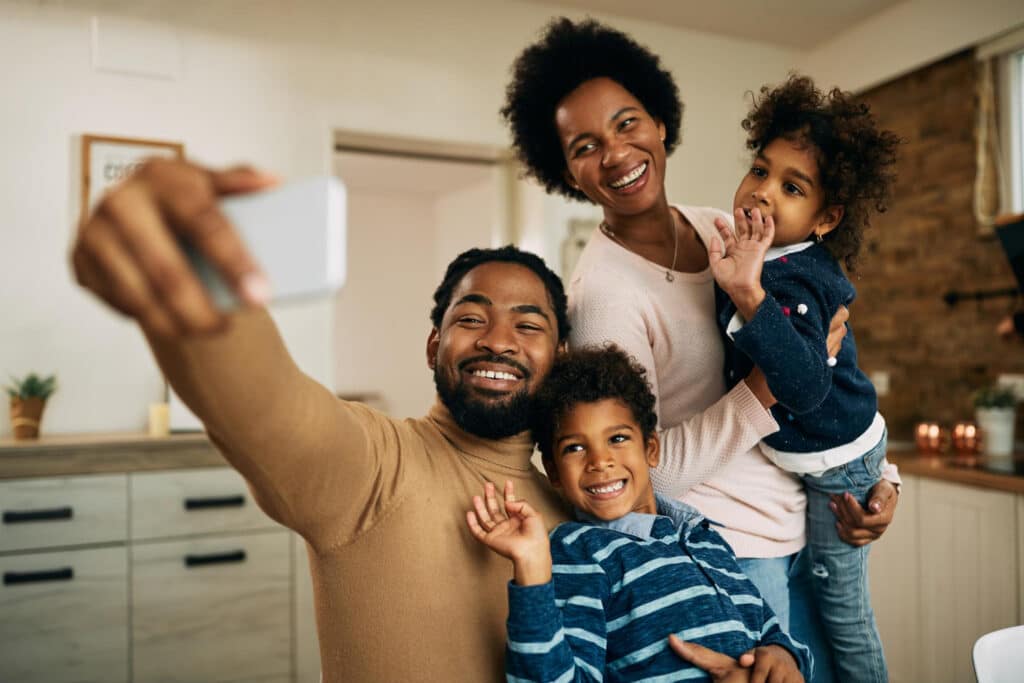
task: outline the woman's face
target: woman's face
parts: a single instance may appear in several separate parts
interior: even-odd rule
[[[632,215],[645,211],[664,199],[664,175],[666,156],[664,145],[665,129],[661,122],[653,118],[630,92],[609,78],[602,77],[585,81],[560,102],[555,112],[556,124],[567,166],[566,181],[581,191],[591,200],[613,214]]]

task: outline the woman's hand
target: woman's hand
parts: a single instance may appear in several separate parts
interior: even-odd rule
[[[853,546],[861,546],[879,539],[892,521],[898,500],[898,491],[894,484],[886,480],[881,480],[871,489],[866,510],[850,493],[838,494],[831,497],[830,507],[837,518],[836,526],[838,534],[843,541]]]
[[[516,584],[521,585],[537,585],[546,583],[551,580],[551,563],[550,546],[545,524],[541,514],[524,501],[515,500],[513,482],[506,481],[504,489],[504,512],[498,501],[494,484],[490,482],[485,483],[484,497],[473,496],[473,510],[467,511],[467,522],[471,532],[476,539],[497,553],[513,561]]]
[[[151,160],[105,196],[93,213],[81,224],[71,252],[71,265],[78,282],[116,310],[138,321],[147,332],[166,338],[213,332],[224,327],[227,319],[214,306],[186,259],[179,242],[186,239],[222,274],[244,302],[253,305],[265,304],[268,285],[236,232],[218,207],[218,200],[225,195],[263,189],[277,183],[273,177],[243,167],[215,172],[181,160]]]
[[[714,220],[720,238],[713,239],[708,251],[711,270],[718,284],[729,296],[737,307],[738,312],[748,321],[753,317],[765,296],[760,280],[765,255],[774,237],[774,224],[772,216],[763,221],[760,210],[754,208],[749,219],[743,209],[735,209],[735,236],[727,222],[721,219]]]

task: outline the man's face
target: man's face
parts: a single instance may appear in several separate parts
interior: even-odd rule
[[[530,399],[551,368],[558,345],[558,326],[550,298],[542,280],[526,266],[505,262],[488,262],[469,271],[454,290],[440,328],[431,331],[427,347],[428,364],[433,370],[438,394],[459,425],[468,432],[487,438],[501,438],[519,433],[528,427]]]

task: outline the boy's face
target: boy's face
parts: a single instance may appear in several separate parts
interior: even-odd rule
[[[592,403],[580,403],[571,408],[554,434],[553,454],[554,462],[545,459],[545,467],[552,482],[575,507],[605,521],[617,519],[631,512],[656,513],[656,503],[648,469],[657,466],[659,457],[659,442],[655,435],[646,441],[629,407],[617,399],[606,399]]]
[[[824,192],[821,186],[820,174],[813,145],[780,137],[769,143],[754,159],[750,169],[741,181],[734,198],[734,209],[743,209],[749,217],[753,209],[759,209],[764,219],[772,215],[775,225],[774,246],[785,246],[800,242],[817,235],[823,236],[835,228],[843,216],[842,206],[824,207]]]

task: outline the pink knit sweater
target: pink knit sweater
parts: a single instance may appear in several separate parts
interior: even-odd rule
[[[665,269],[629,251],[596,229],[579,261],[568,288],[573,347],[614,341],[645,366],[657,400],[661,427],[680,426],[663,433],[662,461],[651,476],[658,491],[693,505],[712,520],[726,526],[722,533],[740,557],[781,557],[797,551],[805,544],[805,497],[799,480],[771,464],[756,447],[759,440],[779,427],[743,382],[726,394],[723,373],[723,351],[714,315],[714,281],[709,268],[697,273],[674,272],[675,281],[666,282]],[[675,206],[695,228],[706,246],[715,232],[714,217],[731,217],[712,208]]]

